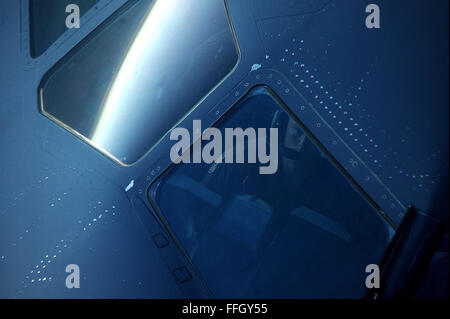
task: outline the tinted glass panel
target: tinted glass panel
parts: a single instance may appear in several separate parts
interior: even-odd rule
[[[199,0],[195,1],[175,0],[142,0],[128,4],[101,26],[61,61],[46,75],[41,84],[41,102],[45,114],[81,135],[85,140],[123,164],[133,164],[140,158],[198,102],[210,91],[233,69],[238,59],[238,53],[223,1]]]
[[[224,137],[224,128],[263,128],[278,127],[279,153],[279,169],[274,175],[259,175],[259,164],[176,164],[152,188],[155,192],[155,204],[180,244],[214,294],[219,297],[361,297],[365,291],[365,267],[369,264],[379,262],[392,234],[390,227],[381,216],[310,139],[302,129],[264,88],[257,88],[218,125]]]
[[[30,14],[30,48],[32,57],[36,57],[40,55],[51,46],[56,39],[64,33],[67,29],[65,22],[66,18],[70,13],[65,12],[67,5],[74,3],[78,5],[80,9],[80,15],[82,15],[90,9],[98,0],[30,0],[29,4]]]

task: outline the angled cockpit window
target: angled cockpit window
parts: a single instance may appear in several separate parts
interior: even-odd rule
[[[65,22],[67,17],[70,13],[66,13],[66,7],[71,4],[77,4],[80,10],[80,16],[87,12],[90,8],[96,4],[99,0],[29,0],[30,24],[30,53],[33,58],[39,56],[51,46],[55,40],[67,30],[67,27]]]
[[[237,106],[217,126],[225,137],[224,128],[278,128],[279,152],[278,169],[274,175],[260,175],[258,164],[204,163],[187,164],[183,163],[174,165],[150,189],[151,201],[183,250],[204,279],[206,284],[216,297],[298,297],[302,298],[361,297],[365,291],[365,269],[368,264],[379,263],[392,235],[392,229],[384,218],[314,143],[301,127],[266,89],[261,87],[256,89]]]
[[[141,0],[128,3],[112,16],[49,71],[42,81],[39,89],[41,108],[43,113],[121,164],[130,165],[136,162],[205,96],[231,72],[238,60],[238,51],[228,18],[224,1],[199,0],[195,1],[175,0]]]

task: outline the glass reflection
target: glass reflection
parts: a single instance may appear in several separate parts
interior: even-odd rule
[[[142,0],[129,3],[102,25],[52,68],[42,81],[40,93],[43,112],[123,165],[133,164],[164,136],[183,116],[230,72],[237,63],[238,53],[228,19],[224,2],[205,0],[188,1],[180,0]]]

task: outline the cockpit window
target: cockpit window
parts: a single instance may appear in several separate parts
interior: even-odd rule
[[[265,88],[260,87],[255,89],[216,126],[224,134],[225,128],[278,128],[279,160],[278,169],[275,174],[261,174],[256,163],[175,163],[150,189],[149,198],[186,255],[197,269],[214,295],[218,297],[248,297],[325,298],[362,297],[365,291],[365,266],[379,262],[392,236],[392,229],[382,216],[316,145],[302,128]]]
[[[33,58],[39,56],[49,48],[67,29],[66,23],[65,23],[67,16],[71,13],[66,13],[67,6],[71,4],[77,4],[80,11],[80,16],[87,12],[92,7],[100,0],[29,0],[30,24],[30,53]]]
[[[176,0],[141,0],[128,3],[111,17],[50,70],[43,79],[39,89],[41,108],[43,113],[80,137],[119,163],[125,165],[130,165],[136,162],[150,149],[205,96],[231,72],[238,60],[238,50],[228,17],[224,1],[198,0],[194,1]]]

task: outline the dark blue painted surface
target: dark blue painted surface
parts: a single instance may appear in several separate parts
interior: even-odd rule
[[[211,125],[255,84],[264,84],[270,87],[310,130],[395,224],[399,225],[406,205],[413,204],[421,210],[448,221],[448,1],[373,1],[381,7],[381,30],[367,30],[364,25],[366,2],[348,1],[297,2],[260,0],[228,0],[228,8],[241,52],[240,61],[235,71],[193,111],[184,123],[200,117]],[[118,166],[38,112],[37,87],[43,75],[78,42],[126,1],[105,0],[84,15],[81,30],[67,30],[49,49],[36,59],[29,56],[28,3],[24,0],[0,2],[0,150],[0,297],[172,297],[207,296],[200,279],[179,252],[152,211],[146,199],[146,189],[169,164],[168,151],[172,143],[166,138],[137,165],[127,168]],[[81,290],[65,288],[65,266],[70,263],[79,263],[82,275]],[[162,233],[170,245],[159,248],[154,236]],[[182,283],[185,273],[184,268],[192,274],[191,280]],[[123,190],[134,179],[135,186],[128,194]],[[261,64],[261,69],[250,73],[252,64]],[[449,271],[439,266],[442,277]]]
[[[29,4],[30,14],[30,33],[31,37],[30,46],[30,52],[33,57],[36,57],[40,55],[52,45],[54,41],[58,39],[67,29],[65,24],[66,16],[60,13],[65,11],[66,7],[73,2],[69,0],[30,0]],[[81,16],[85,13],[99,1],[97,0],[80,0],[76,3],[79,7]]]

